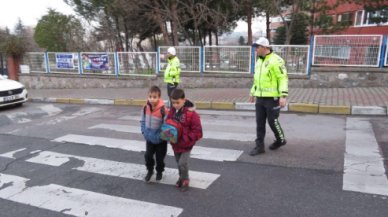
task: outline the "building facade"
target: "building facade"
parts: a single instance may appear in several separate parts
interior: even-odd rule
[[[385,1],[384,4],[380,4],[379,6],[375,5],[375,7],[370,7],[363,5],[352,3],[343,3],[336,7],[332,10],[328,12],[328,15],[332,16],[332,20],[334,24],[340,24],[342,23],[348,27],[335,33],[336,34],[364,34],[362,35],[371,34],[388,34],[388,1]],[[328,0],[328,5],[335,5],[336,0]],[[319,34],[320,30],[318,29],[314,29],[314,32]]]

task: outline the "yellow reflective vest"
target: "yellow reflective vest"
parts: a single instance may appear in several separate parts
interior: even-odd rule
[[[164,73],[164,82],[167,83],[173,84],[176,83],[180,83],[180,72],[181,74],[180,62],[179,60],[176,56],[170,59],[167,59],[168,63]]]
[[[258,57],[256,62],[254,78],[253,85],[250,92],[250,96],[263,97],[275,97],[288,96],[288,77],[286,68],[284,60],[279,56],[273,53],[271,53],[263,57]]]

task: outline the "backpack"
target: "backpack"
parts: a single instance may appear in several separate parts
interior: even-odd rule
[[[165,123],[162,124],[161,129],[160,138],[163,140],[168,141],[175,144],[179,142],[178,141],[181,136],[182,131],[182,127],[180,123],[178,121],[171,119],[167,119]]]

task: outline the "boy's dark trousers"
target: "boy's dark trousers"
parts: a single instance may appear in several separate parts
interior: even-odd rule
[[[170,84],[172,83],[167,83],[167,93],[168,95],[169,105],[168,105],[171,109],[172,105],[171,98],[171,94],[173,91],[174,90],[177,88],[178,84],[179,83]]]
[[[170,98],[172,91],[176,89],[178,85],[178,83],[170,84],[172,83],[167,83],[167,93],[169,98]]]
[[[156,171],[159,173],[163,172],[165,167],[164,160],[165,157],[167,152],[167,141],[162,141],[162,142],[158,144],[154,144],[148,141],[146,143],[146,151],[144,156],[145,158],[146,166],[148,171],[153,171],[154,169],[155,164],[154,155],[156,156]]]
[[[264,148],[264,139],[266,132],[266,120],[268,120],[269,125],[274,134],[277,141],[283,141],[285,138],[283,131],[278,120],[280,111],[279,98],[267,97],[256,97],[256,105],[255,103],[256,111],[256,121],[257,127],[256,129],[257,133],[256,146],[260,148]]]

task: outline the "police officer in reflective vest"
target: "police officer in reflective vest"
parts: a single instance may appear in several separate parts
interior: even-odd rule
[[[286,105],[286,98],[288,95],[288,78],[284,60],[281,57],[274,53],[270,47],[269,42],[266,38],[262,37],[253,44],[256,50],[257,60],[255,67],[254,81],[250,93],[249,101],[252,102],[256,101],[255,105],[256,113],[256,129],[257,137],[255,141],[256,145],[253,150],[251,150],[250,155],[254,156],[265,152],[264,141],[266,130],[266,120],[268,120],[269,125],[274,134],[276,139],[269,147],[270,150],[275,150],[286,144],[286,139],[278,119],[279,117],[280,109]]]
[[[181,74],[180,62],[177,56],[176,55],[176,49],[173,47],[169,47],[167,51],[167,57],[168,57],[167,61],[168,63],[164,73],[164,81],[167,85],[167,91],[169,99],[173,90],[177,88],[177,87],[180,82],[180,72]],[[171,102],[170,98],[169,100]]]

